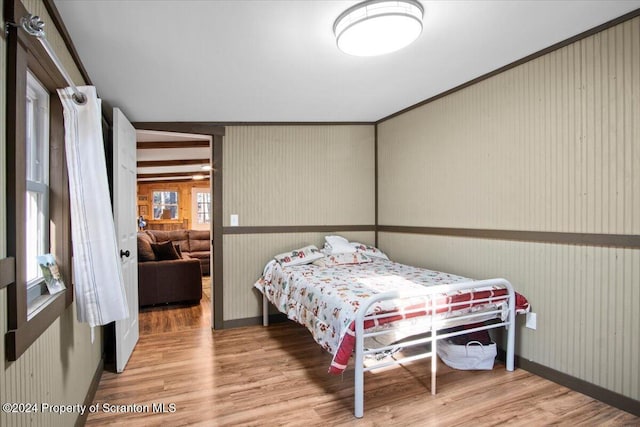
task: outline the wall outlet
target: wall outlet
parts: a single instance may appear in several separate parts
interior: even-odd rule
[[[533,313],[529,312],[531,313],[526,313],[526,322],[525,326],[528,328],[535,330],[537,329],[537,313]]]
[[[230,226],[239,226],[239,215],[237,214],[231,214],[230,217]]]

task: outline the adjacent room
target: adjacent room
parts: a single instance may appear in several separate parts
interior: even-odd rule
[[[392,0],[341,1],[0,0],[4,31],[0,36],[0,334],[0,426],[141,425],[588,425],[640,425],[640,96],[640,0],[470,1]]]

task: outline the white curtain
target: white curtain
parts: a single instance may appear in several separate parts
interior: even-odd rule
[[[78,321],[87,323],[92,327],[128,317],[128,312],[109,191],[101,123],[101,100],[97,98],[95,86],[84,86],[79,88],[87,98],[87,102],[80,106],[72,100],[73,91],[69,88],[59,89],[58,93],[64,108],[65,138],[66,157],[69,177],[74,279],[74,286]]]

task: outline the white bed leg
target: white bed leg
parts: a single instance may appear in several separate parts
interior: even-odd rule
[[[516,327],[515,318],[515,297],[513,294],[510,298],[509,317],[509,325],[507,329],[507,343],[506,366],[507,371],[514,371],[515,340],[515,325]]]
[[[358,364],[355,369],[355,386],[354,395],[355,405],[354,414],[356,418],[362,418],[364,413],[363,390],[364,381],[363,374],[364,374],[362,365],[360,363],[358,367]]]
[[[263,312],[263,326],[265,326],[265,327],[269,325],[269,320],[268,313],[269,309],[268,304],[268,300],[265,294],[263,294],[262,310]]]
[[[434,395],[436,394],[436,386],[437,364],[437,344],[436,333],[435,329],[432,329],[431,353],[431,394]]]
[[[354,395],[354,414],[356,418],[362,418],[364,411],[364,362],[363,364],[364,340],[363,336],[364,330],[363,323],[356,320],[356,326],[355,330],[356,336],[355,361]]]

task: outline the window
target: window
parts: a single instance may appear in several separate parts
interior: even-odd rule
[[[8,27],[6,42],[6,129],[1,130],[6,133],[6,260],[13,265],[11,281],[7,281],[6,308],[7,331],[3,338],[6,361],[15,361],[72,305],[73,293],[71,278],[71,240],[70,205],[65,157],[63,112],[60,100],[54,95],[57,88],[66,86],[65,80],[49,57],[42,54],[42,46],[38,40],[17,27]],[[52,254],[67,285],[66,291],[50,295],[44,283],[36,257],[48,253]],[[4,19],[16,23],[28,13],[21,2],[13,0]]]
[[[210,212],[211,196],[209,191],[204,192],[197,192],[196,200],[197,206],[197,224],[210,224]]]
[[[27,72],[25,131],[26,155],[26,204],[25,208],[26,230],[25,254],[28,315],[30,315],[44,303],[48,294],[43,282],[43,276],[36,257],[49,251],[49,94],[45,87],[33,76],[31,72]]]
[[[178,195],[177,191],[154,191],[152,200],[153,206],[153,220],[174,220],[178,219]]]

